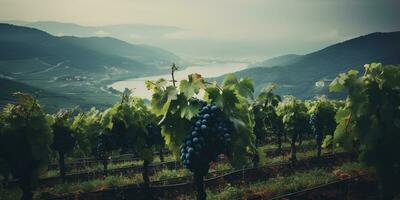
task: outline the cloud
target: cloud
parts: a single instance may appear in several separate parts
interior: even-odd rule
[[[162,36],[165,39],[201,39],[208,38],[208,36],[207,35],[202,33],[189,30],[182,30],[175,32],[167,33]]]
[[[144,35],[134,34],[129,34],[129,37],[133,39],[142,39],[146,37]]]
[[[102,37],[106,36],[110,36],[111,34],[107,32],[102,30],[99,30],[93,33],[97,36],[102,36]]]

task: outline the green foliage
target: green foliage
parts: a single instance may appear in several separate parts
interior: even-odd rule
[[[146,140],[148,146],[153,146],[159,149],[165,147],[165,141],[161,133],[161,129],[156,125],[153,123],[151,123],[146,126],[148,133]]]
[[[68,153],[72,151],[75,145],[75,139],[73,136],[73,131],[71,128],[71,122],[69,118],[70,114],[71,114],[72,110],[66,110],[64,109],[59,111],[55,116],[54,114],[54,122],[51,127],[52,127],[53,133],[53,142],[51,146],[53,149],[59,152],[63,152],[63,154]]]
[[[281,103],[279,103],[277,110],[278,115],[282,117],[283,122],[284,126],[284,130],[288,133],[290,137],[295,138],[298,134],[302,134],[306,132],[308,129],[308,120],[307,109],[305,105],[304,101],[297,99],[296,98],[291,96],[287,96]]]
[[[52,141],[52,137],[50,125],[50,117],[45,114],[35,98],[27,94],[19,93],[15,94],[19,101],[15,104],[8,104],[2,111],[0,117],[1,130],[0,131],[0,157],[3,161],[0,173],[4,176],[13,175],[11,176],[20,180],[19,184],[24,193],[29,193],[35,185],[35,182],[39,176],[39,175],[47,166],[48,160],[48,156],[50,152],[50,145]]]
[[[334,134],[334,141],[348,149],[361,151],[361,160],[376,167],[384,189],[383,191],[385,195],[392,195],[396,190],[397,181],[400,176],[399,173],[400,156],[394,152],[399,152],[400,142],[400,65],[383,65],[379,63],[373,63],[364,65],[365,71],[364,76],[358,76],[358,72],[353,70],[339,75],[330,85],[331,91],[336,91],[347,90],[348,94],[346,101],[345,107],[338,111],[335,118],[338,125]]]
[[[74,117],[71,127],[74,131],[74,136],[77,142],[75,150],[74,155],[78,157],[82,157],[92,155],[96,155],[97,137],[103,129],[101,122],[101,120],[103,113],[95,108],[91,108],[89,111],[80,113]]]
[[[154,121],[155,119],[148,109],[144,103],[142,99],[131,96],[129,92],[125,92],[123,96],[121,102],[115,104],[110,108],[105,111],[101,119],[102,127],[109,129],[112,136],[115,141],[116,147],[124,152],[133,152],[138,153],[142,160],[151,161],[153,160],[151,147],[148,146],[146,139],[148,134],[146,126]]]
[[[274,95],[273,91],[276,87],[276,85],[271,85],[273,86],[266,87],[258,96],[255,101],[253,105],[253,111],[255,119],[254,133],[259,141],[264,141],[267,135],[272,136],[276,136],[279,142],[283,131],[283,124],[282,119],[278,116],[277,111],[277,107],[282,98],[278,95]]]
[[[296,147],[295,145],[296,141],[301,139],[305,133],[309,132],[307,109],[304,101],[295,98],[291,96],[287,96],[283,101],[279,103],[277,110],[278,115],[281,117],[284,125],[284,129],[285,133],[289,136],[291,144],[291,160],[296,160]]]
[[[332,137],[325,137],[325,136],[333,135],[336,127],[335,116],[337,110],[336,109],[335,102],[329,100],[324,97],[317,97],[315,101],[310,102],[308,113],[310,116],[310,120],[311,130],[312,130],[319,149],[323,142],[325,147],[330,146],[332,141]]]
[[[233,167],[237,168],[249,163],[247,155],[248,153],[255,154],[257,153],[255,145],[255,136],[253,133],[254,123],[254,115],[251,111],[251,108],[254,90],[252,81],[248,78],[238,80],[233,74],[229,74],[225,78],[220,88],[215,84],[208,87],[206,89],[205,99],[217,105],[224,113],[227,118],[233,123],[234,131],[232,135],[231,134],[232,139],[231,154],[227,155]]]
[[[237,167],[241,167],[248,162],[247,153],[251,152],[256,153],[254,142],[255,137],[252,132],[254,124],[254,118],[253,114],[249,112],[254,89],[251,79],[248,78],[239,80],[233,75],[227,75],[221,87],[214,83],[210,84],[205,82],[199,74],[188,75],[188,79],[180,81],[179,88],[172,86],[168,86],[168,81],[161,79],[155,82],[147,81],[146,84],[148,89],[153,91],[151,103],[152,110],[158,117],[162,118],[160,124],[166,143],[173,151],[176,156],[179,155],[179,147],[185,136],[189,133],[191,120],[199,112],[200,106],[197,101],[188,101],[200,94],[201,89],[205,91],[204,99],[210,103],[215,104],[233,124],[235,129],[232,135],[232,143],[231,152],[228,156],[233,165]]]
[[[161,125],[162,133],[169,148],[173,150],[175,156],[179,156],[179,147],[181,142],[184,138],[190,125],[190,119],[199,112],[200,105],[188,102],[191,97],[198,94],[198,92],[204,85],[201,79],[196,79],[191,77],[188,81],[183,81],[185,82],[181,88],[184,91],[194,91],[194,93],[190,92],[180,93],[176,87],[172,86],[167,86],[168,81],[161,79],[155,82],[147,81],[146,85],[148,89],[153,91],[151,103],[151,111],[158,117],[162,118],[159,124]],[[194,89],[185,89],[188,87],[192,87]]]
[[[109,157],[114,149],[117,147],[113,136],[109,128],[107,128],[101,132],[98,136],[98,141],[97,145],[96,154],[97,158],[102,161],[104,166],[104,170],[107,170],[108,161]]]

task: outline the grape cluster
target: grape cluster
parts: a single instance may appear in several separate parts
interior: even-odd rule
[[[108,158],[113,146],[112,143],[112,135],[106,132],[103,132],[99,134],[98,138],[97,151],[97,155],[98,159],[103,160]]]
[[[310,116],[309,123],[313,132],[315,138],[318,143],[320,143],[321,142],[323,138],[322,131],[321,123],[319,122],[317,114],[313,114]]]
[[[73,131],[62,123],[58,122],[57,122],[52,125],[53,132],[53,142],[51,146],[53,149],[57,151],[66,153],[72,151],[75,145],[76,141],[75,137],[73,135]]]
[[[146,126],[148,132],[147,139],[147,143],[149,146],[158,145],[163,145],[165,143],[164,139],[161,134],[161,129],[157,126],[155,124],[151,123]]]
[[[182,142],[180,147],[181,153],[181,159],[183,162],[184,167],[188,168],[193,171],[203,170],[207,171],[211,161],[217,161],[218,155],[227,152],[231,143],[231,134],[233,130],[233,126],[231,122],[225,118],[221,110],[215,104],[208,104],[201,100],[193,99],[189,102],[192,104],[198,104],[201,108],[199,113],[192,118],[192,125],[190,131]]]

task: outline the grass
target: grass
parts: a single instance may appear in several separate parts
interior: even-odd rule
[[[71,182],[66,183],[62,183],[56,184],[50,187],[41,189],[38,193],[42,197],[49,194],[56,195],[60,195],[64,194],[84,192],[91,191],[114,186],[126,185],[131,184],[139,184],[143,182],[142,176],[139,172],[138,174],[127,175],[121,176],[108,176],[103,179],[96,179],[88,181],[83,181],[71,183]],[[165,179],[182,177],[192,175],[190,171],[186,169],[181,168],[179,169],[174,169],[170,170],[166,169],[162,169],[158,171],[156,171],[154,175],[150,176],[150,180],[153,181],[165,180]],[[219,171],[224,170],[232,169],[230,163],[217,163],[214,165],[212,165],[209,172]],[[281,157],[283,156],[278,156],[271,159],[267,158],[265,163],[259,163],[262,165],[275,163],[286,160],[290,158],[289,156]],[[311,151],[301,152],[297,153],[298,160],[306,157],[315,156],[315,150],[309,150]],[[352,168],[351,166],[348,168]]]
[[[108,165],[108,169],[115,169],[127,167],[142,165],[144,161],[140,160],[131,160],[133,161],[128,161],[121,163],[109,163]],[[86,166],[82,168],[72,168],[74,169],[68,171],[68,173],[90,172],[96,171],[103,170],[103,165],[99,163],[96,164],[91,166]],[[46,177],[59,176],[59,172],[58,168],[53,170],[49,170],[44,174],[40,177]],[[164,157],[164,162],[172,161],[176,159],[171,155],[169,155]],[[157,155],[154,159],[153,163],[159,163],[161,162],[158,156]]]
[[[151,178],[150,177],[151,181],[156,181],[168,179],[172,178],[176,178],[180,177],[189,176],[193,174],[187,169],[175,169],[171,170],[165,169],[161,169],[163,170],[157,171]]]
[[[62,183],[56,184],[51,187],[42,188],[40,191],[36,192],[35,197],[37,199],[42,199],[50,196],[57,195],[69,194],[73,193],[88,192],[102,189],[107,188],[120,186],[138,183],[141,183],[143,180],[141,174],[135,174],[131,175],[108,176],[103,179],[96,179],[88,181],[84,181],[72,183]]]
[[[114,169],[133,166],[142,165],[143,161],[139,160],[134,160],[136,161],[131,160],[133,161],[129,161],[121,163],[111,163],[108,165],[108,169]],[[103,165],[99,163],[94,165],[81,168],[74,168],[68,171],[68,173],[90,172],[101,170],[103,169]],[[60,170],[57,169],[53,170],[49,170],[44,174],[40,177],[44,177],[42,178],[48,177],[59,176],[59,171]],[[258,148],[264,151],[265,150],[272,150],[277,148],[277,144],[268,144]],[[164,156],[164,162],[172,161],[176,160],[175,159],[173,155],[169,154]],[[303,146],[312,145],[310,144],[315,144],[315,140],[304,140],[302,146]],[[153,163],[157,163],[161,162],[159,158],[159,156],[155,156]],[[282,146],[283,148],[290,147],[290,143],[283,143]],[[224,169],[228,169],[226,168],[228,167],[219,165],[215,167],[221,167]],[[281,158],[275,157],[271,160],[281,160]],[[265,159],[263,160],[267,160],[268,164],[269,158]],[[222,169],[214,169],[217,170],[217,171]]]
[[[269,144],[259,147],[258,148],[264,151],[267,150],[274,150],[279,147],[278,146],[278,145],[274,143],[275,144]],[[316,144],[315,140],[305,140],[302,142],[302,146],[315,145],[316,145]],[[290,143],[286,142],[284,143],[282,143],[282,148],[290,148]],[[297,144],[296,145],[297,147]]]
[[[294,191],[314,185],[328,182],[334,179],[333,175],[326,172],[322,169],[317,169],[306,172],[296,172],[294,175],[286,177],[278,177],[270,179],[271,180],[255,183],[245,187],[237,186],[231,186],[229,185],[220,191],[207,191],[207,196],[209,200],[218,199],[239,199],[247,194],[262,193],[267,193],[263,195],[276,194],[282,194],[288,192]]]
[[[86,181],[59,183],[47,188],[42,188],[36,192],[36,196],[40,199],[53,195],[61,195],[98,190],[115,186],[119,186],[133,184],[139,184],[143,182],[142,176],[139,172],[135,174],[119,176],[109,176],[102,178]],[[179,169],[163,169],[156,171],[154,175],[150,176],[150,181],[157,181],[172,178],[176,178],[181,177],[188,176],[192,174],[189,170],[181,168]],[[269,157],[261,161],[264,161],[259,165],[273,164],[282,161],[289,160],[290,156],[283,156]],[[231,165],[226,162],[221,162],[212,165],[209,172],[219,171],[232,169]],[[315,156],[316,154],[315,150],[311,150],[303,152],[297,152],[297,158],[300,159],[308,157]],[[141,161],[132,161],[134,162],[129,162],[114,164],[110,164],[109,168],[119,168],[132,165],[138,162],[141,164]],[[344,169],[348,171],[353,170],[356,166],[350,165],[344,165]],[[174,159],[172,155],[167,157],[166,156],[166,160],[170,160]],[[17,193],[12,190],[4,190],[2,191],[9,191],[10,195],[11,194]],[[3,198],[2,193],[0,193],[0,199],[13,199],[11,198]],[[231,187],[226,189],[225,193],[231,190]],[[94,168],[90,168],[91,170],[96,169]],[[47,172],[50,173],[55,173],[53,172]]]
[[[337,172],[339,171],[343,174],[354,175],[363,172],[373,173],[374,172],[373,168],[366,167],[356,162],[348,162],[337,167],[332,171],[323,168],[319,168],[303,172],[295,172],[293,175],[285,177],[280,177],[272,178],[267,181],[263,181],[243,186],[233,186],[229,185],[217,191],[213,190],[207,190],[207,199],[212,200],[237,199],[241,199],[246,196],[256,194],[265,197],[271,197],[297,191],[303,189],[341,179]],[[195,196],[184,196],[180,199],[191,199]]]

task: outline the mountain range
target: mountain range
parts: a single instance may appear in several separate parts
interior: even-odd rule
[[[181,66],[185,66],[185,62],[173,53],[160,48],[146,45],[136,45],[109,37],[93,37],[55,36],[38,29],[8,24],[0,24],[0,105],[13,101],[12,92],[21,91],[33,93],[51,112],[61,107],[80,105],[85,108],[93,106],[100,107],[109,105],[118,99],[118,92],[107,86],[115,81],[130,78],[166,73],[170,64],[175,63]],[[254,80],[256,93],[260,92],[266,85],[278,83],[279,87],[276,92],[283,95],[292,95],[302,98],[311,98],[318,95],[327,95],[331,97],[342,97],[343,94],[332,94],[328,92],[328,85],[338,74],[353,69],[362,71],[364,63],[381,62],[387,64],[400,64],[400,32],[390,32],[388,33],[374,33],[344,41],[305,55],[289,54],[269,59],[259,63],[252,64],[247,69],[234,73],[240,77],[250,77]],[[221,81],[223,77],[218,77],[213,80]],[[71,28],[76,25],[65,25]]]
[[[255,83],[257,93],[261,91],[264,86],[271,84],[278,84],[277,94],[286,94],[293,95],[302,98],[312,98],[317,95],[327,95],[333,97],[337,97],[337,95],[328,92],[328,85],[338,74],[353,69],[363,71],[364,64],[374,62],[380,62],[386,64],[400,64],[400,31],[397,32],[381,33],[374,33],[348,40],[305,55],[287,55],[274,58],[258,63],[252,65],[247,69],[234,73],[240,77],[251,77]],[[216,79],[221,81],[223,76]]]
[[[288,55],[284,55],[271,58],[264,61],[252,64],[248,66],[249,68],[254,67],[263,67],[265,68],[270,67],[281,66],[290,64],[294,62],[299,58],[303,56],[300,55],[292,54],[286,54]]]
[[[185,30],[178,27],[172,26],[137,24],[123,24],[107,25],[89,26],[71,23],[52,21],[34,21],[36,22],[12,20],[14,21],[3,21],[3,23],[7,23],[22,26],[34,28],[45,31],[56,36],[66,36],[89,37],[112,37],[134,44],[148,44],[158,46],[168,50],[174,49],[183,44],[175,44],[180,42],[169,38],[168,35],[178,33]]]
[[[15,20],[13,21],[3,21],[3,23],[7,23],[22,26],[36,28],[57,36],[77,36],[81,37],[104,36],[111,36],[116,37],[125,41],[131,42],[131,40],[138,41],[134,39],[143,39],[144,36],[151,37],[161,37],[162,35],[177,32],[183,29],[177,27],[171,26],[152,25],[138,24],[122,24],[110,25],[90,26],[86,26],[72,23],[68,23],[52,21],[38,21],[34,22],[24,21],[19,21]]]
[[[109,90],[106,86],[113,81],[128,78],[165,73],[173,62],[185,67],[185,62],[173,53],[156,47],[145,45],[136,45],[109,37],[88,37],[84,38],[72,36],[55,36],[38,29],[8,24],[0,24],[0,72],[1,90],[5,91],[5,80],[8,80],[7,85],[14,85],[23,84],[30,87],[36,88],[46,94],[53,94],[53,96],[78,97],[83,105],[107,104],[114,101],[117,97],[114,90]],[[1,96],[11,98],[10,93]],[[57,105],[48,105],[53,108]],[[47,96],[43,94],[37,96]]]

